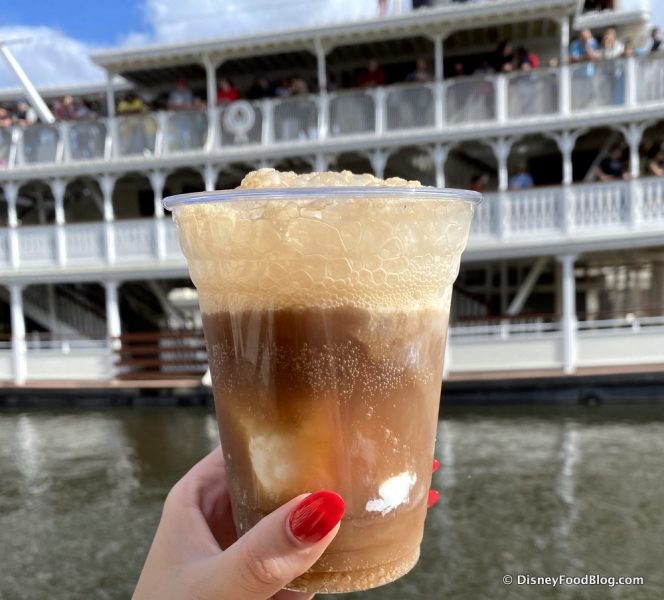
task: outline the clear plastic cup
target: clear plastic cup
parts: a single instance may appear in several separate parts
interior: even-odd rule
[[[418,561],[430,484],[452,285],[458,273],[460,258],[467,242],[474,205],[481,195],[465,191],[429,188],[365,187],[312,188],[243,189],[168,197],[163,203],[172,212],[192,279],[199,292],[220,435],[227,465],[233,516],[240,535],[281,504],[299,494],[326,488],[338,492],[345,499],[346,511],[337,537],[312,569],[291,583],[290,590],[333,593],[362,590],[388,583],[406,574]]]

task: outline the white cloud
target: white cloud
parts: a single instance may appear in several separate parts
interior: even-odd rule
[[[661,27],[664,26],[664,3],[661,2],[661,0],[652,0],[651,5],[652,18],[653,24],[658,25]]]
[[[294,28],[329,22],[338,22],[372,17],[376,14],[377,0],[204,0],[197,0],[195,11],[183,0],[139,0],[146,21],[152,33],[128,32],[118,40],[118,46],[130,47],[147,45],[154,42],[163,43],[264,32],[269,30]],[[105,72],[89,60],[89,55],[98,48],[72,38],[51,27],[1,26],[0,39],[31,38],[28,42],[12,44],[11,51],[36,86],[62,85],[105,81]],[[0,59],[0,88],[17,88],[19,83],[4,61]]]
[[[9,40],[19,38],[29,38],[29,41],[9,45],[12,53],[35,85],[43,86],[105,81],[105,72],[94,64],[88,57],[94,48],[84,43],[73,39],[54,29],[47,27],[5,26],[0,28],[0,40]],[[0,88],[15,88],[19,85],[16,78],[4,61],[0,58]]]
[[[125,47],[132,47],[145,46],[153,43],[153,39],[150,33],[132,31],[120,36],[118,42],[118,46]]]
[[[162,43],[257,33],[278,29],[289,29],[324,23],[347,21],[376,16],[378,2],[374,0],[200,0],[196,1],[196,12],[192,12],[191,6],[181,0],[145,0],[144,14],[153,29],[155,41]]]

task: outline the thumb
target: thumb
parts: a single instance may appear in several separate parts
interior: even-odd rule
[[[326,489],[315,493],[295,498],[264,518],[217,558],[211,583],[215,589],[210,591],[219,597],[226,597],[223,592],[233,591],[233,597],[244,600],[265,600],[310,568],[319,558],[338,532],[340,520],[344,512],[344,500],[337,494]]]

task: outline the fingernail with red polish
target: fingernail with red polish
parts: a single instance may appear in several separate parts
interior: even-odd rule
[[[341,519],[344,513],[345,505],[341,496],[334,492],[327,490],[322,490],[311,494],[299,503],[292,512],[288,521],[290,529],[295,538],[304,543],[314,543],[325,537],[336,525]]]
[[[428,493],[427,507],[430,508],[435,505],[438,501],[440,497],[440,493],[438,491],[431,489]]]
[[[440,464],[438,460],[434,458],[433,460],[432,467],[432,472],[435,473],[439,468]]]

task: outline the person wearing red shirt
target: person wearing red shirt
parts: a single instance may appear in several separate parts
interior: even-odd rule
[[[378,61],[374,59],[370,59],[367,64],[367,68],[358,75],[356,82],[356,87],[373,87],[385,85],[385,74],[383,69],[379,66]]]
[[[239,93],[237,89],[233,83],[226,77],[222,77],[218,82],[217,93],[217,104],[224,102],[231,102],[239,99]]]

